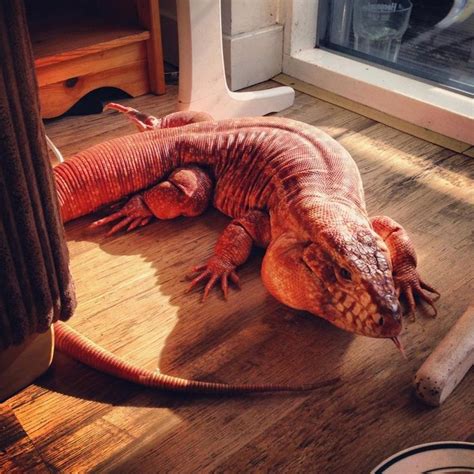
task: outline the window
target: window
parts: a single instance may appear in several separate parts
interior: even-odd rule
[[[323,48],[334,51],[394,69],[431,81],[455,91],[474,96],[474,2],[466,0],[327,0],[320,2],[318,20],[318,45]]]
[[[460,141],[459,149],[463,148],[463,143],[474,144],[474,122],[472,36],[472,11],[464,10],[465,20],[444,28],[442,23],[457,1],[474,10],[474,0],[392,0],[403,5],[413,3],[405,30],[400,38],[390,44],[389,52],[385,52],[379,43],[375,49],[357,39],[354,30],[355,3],[366,0],[282,0],[282,14],[285,26],[284,39],[283,72],[295,78],[395,117]],[[341,32],[338,37],[332,25],[339,23]],[[380,11],[394,7],[378,7]],[[372,5],[383,0],[371,0]],[[359,24],[358,35],[362,36]],[[440,44],[446,40],[450,44]]]

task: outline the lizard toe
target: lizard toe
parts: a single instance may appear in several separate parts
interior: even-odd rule
[[[134,219],[131,217],[123,217],[120,221],[111,228],[106,234],[107,237],[109,237],[119,232],[119,231],[132,224]]]
[[[121,218],[123,215],[121,211],[117,211],[103,218],[97,220],[93,222],[88,226],[93,229],[104,226]]]
[[[215,284],[219,278],[219,276],[215,274],[211,274],[211,276],[207,284],[206,284],[202,298],[202,302],[204,302],[207,298],[211,289],[215,286]]]
[[[431,307],[432,311],[431,315],[434,319],[437,316],[438,312],[436,307],[434,303],[439,297],[439,293],[435,300],[434,299],[427,295],[423,290],[421,286],[415,288],[415,293],[418,298],[426,303]]]
[[[142,219],[139,225],[141,227],[146,226],[149,222],[150,224],[150,222],[152,218],[150,217],[146,217]]]
[[[135,229],[140,226],[142,218],[135,218],[135,219],[134,218],[128,227],[127,227],[126,231],[129,232]]]
[[[405,299],[407,305],[407,309],[406,313],[409,317],[411,321],[415,321],[416,319],[416,303],[412,288],[411,286],[404,286],[406,287],[402,289],[401,293]]]
[[[230,278],[236,287],[237,287],[240,291],[241,287],[240,279],[235,271],[231,271],[229,275]]]
[[[421,288],[429,292],[434,294],[435,296],[436,297],[432,298],[432,301],[436,301],[440,298],[441,294],[434,288],[433,287],[422,280],[420,278],[420,284]]]
[[[432,287],[421,280],[415,269],[412,270],[396,277],[396,281],[400,296],[406,301],[407,309],[407,313],[410,317],[411,320],[415,320],[415,311],[420,302],[424,302],[432,308],[431,314],[432,318],[437,316],[437,310],[434,303],[440,296],[439,292]],[[427,294],[427,292],[433,293],[435,296],[433,297]]]
[[[220,279],[221,288],[225,300],[228,300],[229,290],[229,280],[240,290],[240,280],[235,270],[229,268],[229,265],[212,258],[207,264],[194,266],[190,270],[190,274],[187,275],[187,279],[192,279],[191,283],[186,292],[186,294],[199,284],[207,281],[204,290],[202,298],[203,303],[207,299],[212,289]],[[196,276],[194,275],[200,273]]]
[[[209,270],[204,270],[196,277],[191,281],[190,285],[186,291],[186,293],[188,293],[198,284],[202,281],[206,279],[211,273]],[[199,271],[201,270],[197,270],[195,271]],[[197,268],[199,267],[194,267]]]

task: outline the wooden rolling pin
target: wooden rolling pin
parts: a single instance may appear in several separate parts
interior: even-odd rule
[[[455,388],[474,364],[474,304],[471,304],[465,312],[458,320],[440,343],[422,365],[416,374],[414,380],[414,385],[417,396],[426,403],[433,406],[440,406]]]

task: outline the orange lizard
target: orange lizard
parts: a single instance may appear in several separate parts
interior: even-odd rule
[[[409,313],[415,313],[416,297],[434,307],[434,300],[427,293],[440,294],[419,277],[415,250],[405,230],[391,218],[383,216],[369,217],[365,205],[362,182],[357,166],[349,154],[339,143],[317,128],[297,121],[278,117],[245,118],[215,121],[205,113],[179,112],[159,119],[118,104],[109,104],[108,108],[124,113],[134,122],[142,133],[114,139],[85,150],[54,169],[59,202],[64,223],[130,196],[128,202],[118,211],[93,223],[95,227],[111,225],[108,235],[124,230],[129,231],[149,223],[151,219],[170,219],[180,216],[196,216],[204,212],[210,204],[233,219],[217,241],[214,254],[207,263],[193,268],[196,275],[190,286],[204,284],[204,299],[218,282],[226,299],[229,291],[229,281],[239,285],[236,269],[247,260],[253,245],[266,248],[261,271],[263,283],[275,298],[290,307],[310,312],[347,331],[371,337],[391,338],[401,350],[402,310],[398,299],[405,299]],[[62,323],[56,323],[57,348],[95,367],[137,382],[178,390],[227,392],[303,389],[322,385],[316,384],[301,387],[229,385],[183,380],[143,370],[126,363],[93,344]]]

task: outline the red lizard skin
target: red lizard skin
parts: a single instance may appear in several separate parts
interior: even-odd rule
[[[277,299],[291,307],[311,312],[348,331],[368,336],[391,338],[399,345],[398,337],[402,328],[400,297],[406,301],[410,314],[415,312],[415,295],[434,307],[432,299],[424,290],[439,294],[418,276],[414,246],[401,226],[388,217],[381,216],[370,219],[366,210],[362,183],[357,166],[347,151],[333,139],[315,127],[289,119],[274,117],[232,119],[215,122],[204,113],[179,112],[159,120],[118,104],[109,104],[108,108],[124,113],[144,132],[108,141],[81,152],[54,169],[62,216],[64,223],[131,196],[122,209],[96,222],[95,227],[114,223],[109,233],[145,225],[153,218],[165,219],[199,215],[212,203],[217,209],[233,218],[217,242],[214,254],[207,263],[193,268],[197,274],[190,287],[205,282],[204,299],[218,280],[226,298],[228,293],[228,282],[239,283],[236,268],[246,261],[254,244],[267,248],[262,267],[262,279],[269,292]],[[97,351],[86,344],[72,344],[73,334],[65,324],[57,325],[58,347],[80,359]],[[198,386],[170,382],[169,388],[199,390]],[[248,386],[232,386],[234,391],[250,390]],[[110,372],[124,375],[130,371],[123,368]],[[205,388],[219,393],[223,387]],[[261,390],[253,385],[252,391]]]

